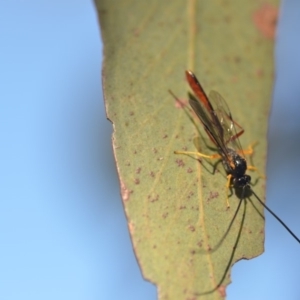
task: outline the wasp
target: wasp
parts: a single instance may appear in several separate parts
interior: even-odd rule
[[[187,80],[194,94],[190,94],[189,103],[195,113],[200,120],[203,126],[205,131],[216,148],[218,153],[212,155],[208,155],[198,152],[175,151],[176,154],[184,154],[193,155],[210,159],[221,159],[223,165],[227,175],[227,181],[226,186],[228,190],[232,186],[238,189],[242,189],[242,193],[241,200],[243,200],[247,190],[250,191],[266,210],[274,216],[280,223],[293,237],[300,244],[300,240],[289,228],[256,194],[251,187],[251,176],[245,173],[248,170],[258,170],[253,166],[248,165],[244,155],[253,153],[253,143],[248,149],[243,150],[240,143],[239,138],[244,132],[241,126],[233,120],[232,115],[226,102],[220,94],[215,91],[211,91],[208,97],[195,75],[189,70],[185,72]],[[229,208],[228,194],[227,190],[227,206]]]

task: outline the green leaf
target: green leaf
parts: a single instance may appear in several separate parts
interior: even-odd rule
[[[216,166],[217,172],[212,175],[213,165],[211,161],[203,159],[201,164],[196,158],[185,155],[175,155],[173,151],[185,149],[195,152],[194,138],[199,138],[202,153],[211,153],[210,142],[200,123],[193,123],[183,109],[179,108],[169,93],[169,89],[182,100],[187,99],[189,88],[185,80],[184,72],[187,68],[193,70],[207,92],[212,89],[217,90],[226,100],[236,121],[246,130],[240,141],[246,146],[255,141],[259,142],[250,161],[263,173],[265,168],[267,124],[273,77],[273,42],[271,38],[274,33],[277,9],[271,6],[263,6],[257,1],[222,0],[198,1],[194,0],[150,1],[133,0],[129,1],[101,0],[96,2],[99,15],[104,48],[103,85],[107,114],[113,125],[113,146],[120,183],[122,196],[134,249],[144,277],[157,285],[160,299],[222,299],[225,293],[225,287],[230,281],[230,266],[239,259],[255,257],[263,252],[264,230],[263,209],[253,196],[241,203],[235,192],[229,199],[231,207],[226,209],[226,175],[221,163]],[[254,191],[264,199],[265,179],[259,179],[257,173],[251,173]],[[229,227],[239,203],[241,204],[237,217]]]

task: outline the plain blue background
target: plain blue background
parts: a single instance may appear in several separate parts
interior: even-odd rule
[[[106,121],[102,97],[100,72],[102,48],[96,12],[91,1],[76,0],[70,1],[31,1],[1,0],[0,5],[1,68],[0,75],[0,136],[1,140],[0,237],[0,300],[27,299],[73,299],[120,299],[139,300],[156,299],[156,288],[143,280],[132,250],[121,202],[118,181],[111,148],[111,124]],[[276,54],[277,73],[269,136],[268,182],[267,193],[269,206],[282,217],[295,232],[300,236],[300,157],[300,42],[300,0],[286,0],[283,5]],[[300,299],[299,283],[300,279],[300,247],[271,216],[267,214],[266,237],[266,252],[258,258],[248,261],[242,261],[234,266],[232,276],[233,283],[228,288],[228,299],[247,300]]]

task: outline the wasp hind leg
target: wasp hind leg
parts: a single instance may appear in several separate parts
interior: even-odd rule
[[[216,154],[210,155],[204,154],[200,152],[186,151],[174,151],[174,154],[179,154],[192,155],[205,158],[210,159],[219,159],[222,157],[218,154]]]

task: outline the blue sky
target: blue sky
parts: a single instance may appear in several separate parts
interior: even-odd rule
[[[0,1],[1,71],[0,134],[1,138],[0,265],[0,299],[10,300],[21,299],[83,299],[108,299],[141,300],[156,299],[156,288],[143,280],[132,250],[121,202],[117,176],[111,149],[111,124],[106,120],[101,88],[101,61],[102,47],[96,13],[91,1],[76,0],[70,1],[20,1]],[[299,199],[300,171],[300,86],[299,82],[300,58],[300,1],[288,0],[284,2],[279,29],[279,37],[276,49],[276,60],[277,72],[269,135],[268,183],[267,187],[268,205],[300,236],[300,203]],[[299,246],[271,216],[267,215],[266,236],[266,252],[261,256],[250,261],[242,261],[234,266],[232,276],[233,283],[227,288],[228,299],[300,299],[300,293],[297,286],[300,266]]]

